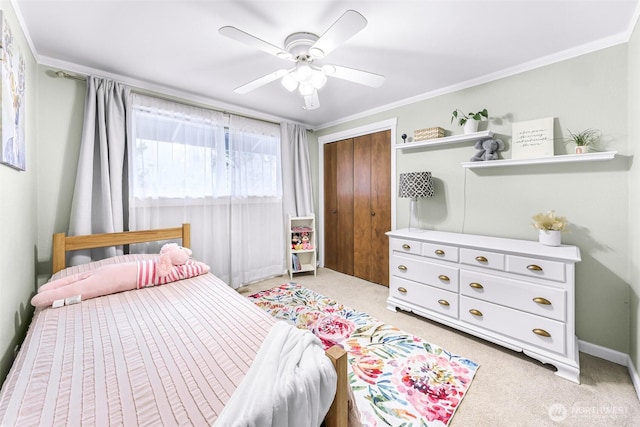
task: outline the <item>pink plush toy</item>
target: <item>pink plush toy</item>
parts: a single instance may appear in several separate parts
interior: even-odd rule
[[[163,245],[159,259],[106,265],[87,272],[77,274],[49,282],[40,287],[37,294],[32,298],[31,303],[34,307],[60,306],[104,295],[135,289],[164,284],[207,273],[211,269],[208,265],[190,259],[191,251],[187,248],[183,248],[174,243]]]

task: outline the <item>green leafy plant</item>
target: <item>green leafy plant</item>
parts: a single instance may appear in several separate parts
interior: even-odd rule
[[[556,216],[555,211],[551,210],[544,213],[538,213],[532,217],[533,221],[534,221],[532,225],[538,230],[557,231],[563,231],[563,232],[568,230],[568,222],[566,218],[561,216]]]
[[[566,140],[566,143],[573,143],[577,146],[593,146],[597,144],[600,138],[600,131],[590,128],[577,133],[573,133],[568,128],[569,136]]]
[[[474,120],[481,121],[483,118],[488,119],[488,113],[486,108],[476,113],[471,112],[467,114],[463,113],[463,111],[459,109],[454,110],[452,113],[451,124],[457,119],[459,126],[464,126],[467,121],[472,119]]]

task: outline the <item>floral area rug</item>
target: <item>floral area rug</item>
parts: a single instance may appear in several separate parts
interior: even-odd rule
[[[446,350],[377,320],[365,313],[354,310],[331,299],[294,283],[287,283],[255,294],[248,297],[257,305],[277,318],[291,322],[298,327],[312,330],[322,341],[326,349],[337,343],[348,352],[349,378],[363,426],[447,426],[470,385],[478,366],[472,361],[450,353]]]

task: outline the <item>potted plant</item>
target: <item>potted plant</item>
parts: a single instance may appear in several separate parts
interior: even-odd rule
[[[554,211],[550,210],[545,213],[538,213],[532,217],[533,221],[534,221],[532,225],[539,230],[539,242],[544,245],[551,246],[559,246],[561,243],[561,233],[568,230],[568,222],[566,218],[561,216],[556,216]]]
[[[600,132],[595,129],[590,128],[577,133],[573,133],[568,128],[569,136],[566,140],[566,143],[575,143],[575,153],[580,154],[587,153],[590,147],[592,147],[597,144],[600,138]]]
[[[478,128],[479,123],[483,118],[488,119],[488,113],[486,108],[478,112],[465,114],[461,109],[457,109],[452,112],[451,124],[457,119],[459,125],[463,127],[465,134],[470,133],[476,132]]]

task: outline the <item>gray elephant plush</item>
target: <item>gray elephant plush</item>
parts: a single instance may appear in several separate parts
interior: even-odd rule
[[[473,161],[477,161],[498,160],[498,152],[504,150],[505,146],[503,142],[499,139],[495,138],[486,138],[476,142],[475,147],[478,151],[476,153],[470,160]]]

